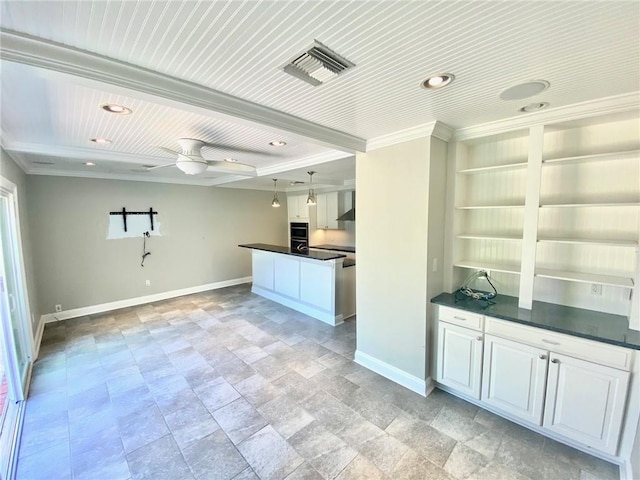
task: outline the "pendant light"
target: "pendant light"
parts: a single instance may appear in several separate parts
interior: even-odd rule
[[[316,199],[314,191],[312,187],[312,176],[317,172],[313,171],[308,171],[307,173],[309,174],[310,178],[310,186],[307,201],[307,205],[316,205]]]
[[[277,196],[277,179],[273,179],[274,183],[274,196],[271,205],[273,207],[280,207],[280,203]]]

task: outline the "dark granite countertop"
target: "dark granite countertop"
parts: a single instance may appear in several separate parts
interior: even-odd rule
[[[258,243],[253,244],[247,244],[237,245],[240,247],[265,251],[270,252],[302,257],[324,261],[347,257],[343,254],[324,252],[316,252],[310,251],[302,252],[294,250],[288,247],[273,245]]]
[[[518,308],[518,298],[504,295],[500,295],[493,299],[494,304],[483,307],[483,302],[479,302],[468,297],[458,300],[451,293],[443,293],[431,299],[432,303],[468,311],[536,327],[610,344],[640,350],[640,331],[630,330],[626,317],[583,309],[541,302],[534,301],[532,310]]]
[[[343,263],[343,268],[354,266],[355,266],[356,263],[354,259],[345,258],[344,262]]]
[[[326,244],[322,244],[322,245],[311,246],[310,248],[312,248],[324,250],[329,250],[340,251],[350,253],[356,253],[355,251],[355,247]]]

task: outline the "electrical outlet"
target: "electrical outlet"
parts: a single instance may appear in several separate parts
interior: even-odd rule
[[[145,283],[146,286],[149,287],[151,286],[151,284],[150,280],[146,280]]]
[[[62,306],[60,304],[56,304],[55,307],[55,312],[61,312],[62,310]]]
[[[591,287],[591,294],[597,296],[601,296],[602,294],[602,285],[598,284],[592,284]]]

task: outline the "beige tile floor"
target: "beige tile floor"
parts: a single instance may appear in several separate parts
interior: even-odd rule
[[[356,321],[349,321],[335,328],[250,293],[248,284],[47,325],[28,398],[18,466],[18,480],[219,479],[504,479],[586,480],[618,478],[618,467],[550,440],[438,390],[425,399],[354,363]]]

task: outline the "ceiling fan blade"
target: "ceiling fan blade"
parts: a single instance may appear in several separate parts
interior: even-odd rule
[[[219,161],[209,160],[207,162],[208,166],[207,170],[227,173],[232,173],[240,175],[251,176],[257,176],[256,170],[254,166],[236,162]]]
[[[154,147],[164,151],[173,155],[176,155],[181,153],[182,152],[175,151],[165,147],[159,146],[154,146]]]
[[[161,165],[149,167],[146,168],[146,171],[149,171],[161,168],[163,168],[171,166],[175,166],[175,162],[172,162],[172,163]]]
[[[248,149],[229,145],[209,143],[203,142],[203,146],[216,149],[233,151],[243,153],[264,155],[267,156],[272,156],[272,154],[270,153],[258,150]]]

